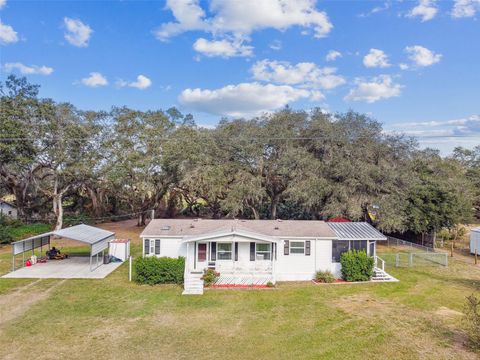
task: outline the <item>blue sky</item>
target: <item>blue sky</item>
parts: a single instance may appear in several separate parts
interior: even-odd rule
[[[251,116],[281,108],[287,104],[296,109],[309,109],[317,106],[332,112],[352,110],[367,113],[384,124],[386,131],[397,131],[418,136],[422,146],[438,147],[445,155],[458,145],[472,147],[480,143],[480,0],[436,1],[432,0],[406,1],[234,0],[116,1],[27,1],[0,0],[0,43],[1,79],[13,73],[27,76],[31,82],[41,84],[41,96],[70,102],[82,109],[107,110],[116,105],[124,105],[140,109],[166,109],[174,105],[184,112],[193,114],[198,124],[212,126],[222,117]]]

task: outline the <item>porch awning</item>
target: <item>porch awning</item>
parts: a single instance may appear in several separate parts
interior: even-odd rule
[[[185,237],[182,242],[183,243],[193,242],[198,241],[207,241],[205,242],[213,241],[217,241],[218,238],[233,236],[235,242],[251,242],[252,240],[257,241],[269,242],[276,243],[280,241],[280,239],[273,237],[265,235],[241,230],[227,231],[223,231],[215,232],[204,234],[192,236]]]

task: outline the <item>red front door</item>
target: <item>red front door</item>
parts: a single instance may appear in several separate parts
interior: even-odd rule
[[[205,243],[201,243],[199,244],[198,245],[198,262],[205,262],[207,258],[207,244]]]

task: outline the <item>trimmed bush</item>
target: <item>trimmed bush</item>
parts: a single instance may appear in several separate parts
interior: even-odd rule
[[[144,257],[138,258],[135,262],[135,281],[141,284],[146,284],[150,285],[175,283],[176,284],[183,284],[184,278],[185,258],[181,257],[177,258],[161,257],[159,258],[151,256],[153,257]]]
[[[215,271],[214,269],[206,268],[208,269],[204,269],[204,273],[201,279],[204,281],[205,286],[210,286],[214,284],[219,277],[220,275],[220,273]]]
[[[336,278],[334,276],[331,272],[327,270],[328,271],[317,271],[315,275],[315,280],[316,282],[325,283],[331,283],[335,282]]]
[[[369,281],[373,275],[374,259],[366,254],[366,252],[362,250],[360,251],[355,250],[351,250],[342,254],[340,260],[342,268],[341,270],[343,279],[347,281]]]

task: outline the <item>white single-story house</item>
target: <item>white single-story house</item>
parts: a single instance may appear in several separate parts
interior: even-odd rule
[[[143,256],[172,257],[186,257],[185,276],[185,293],[195,293],[201,285],[199,280],[205,268],[213,268],[221,274],[217,284],[265,284],[269,282],[311,280],[318,270],[327,270],[339,277],[341,272],[340,255],[350,249],[365,250],[368,255],[376,258],[376,242],[386,240],[385,236],[368,223],[362,222],[329,223],[322,221],[296,220],[250,220],[170,219],[153,219],[140,235],[143,242]]]
[[[17,211],[17,207],[13,204],[2,200],[0,200],[0,216],[5,216],[9,217],[13,219],[17,219],[18,215]]]

